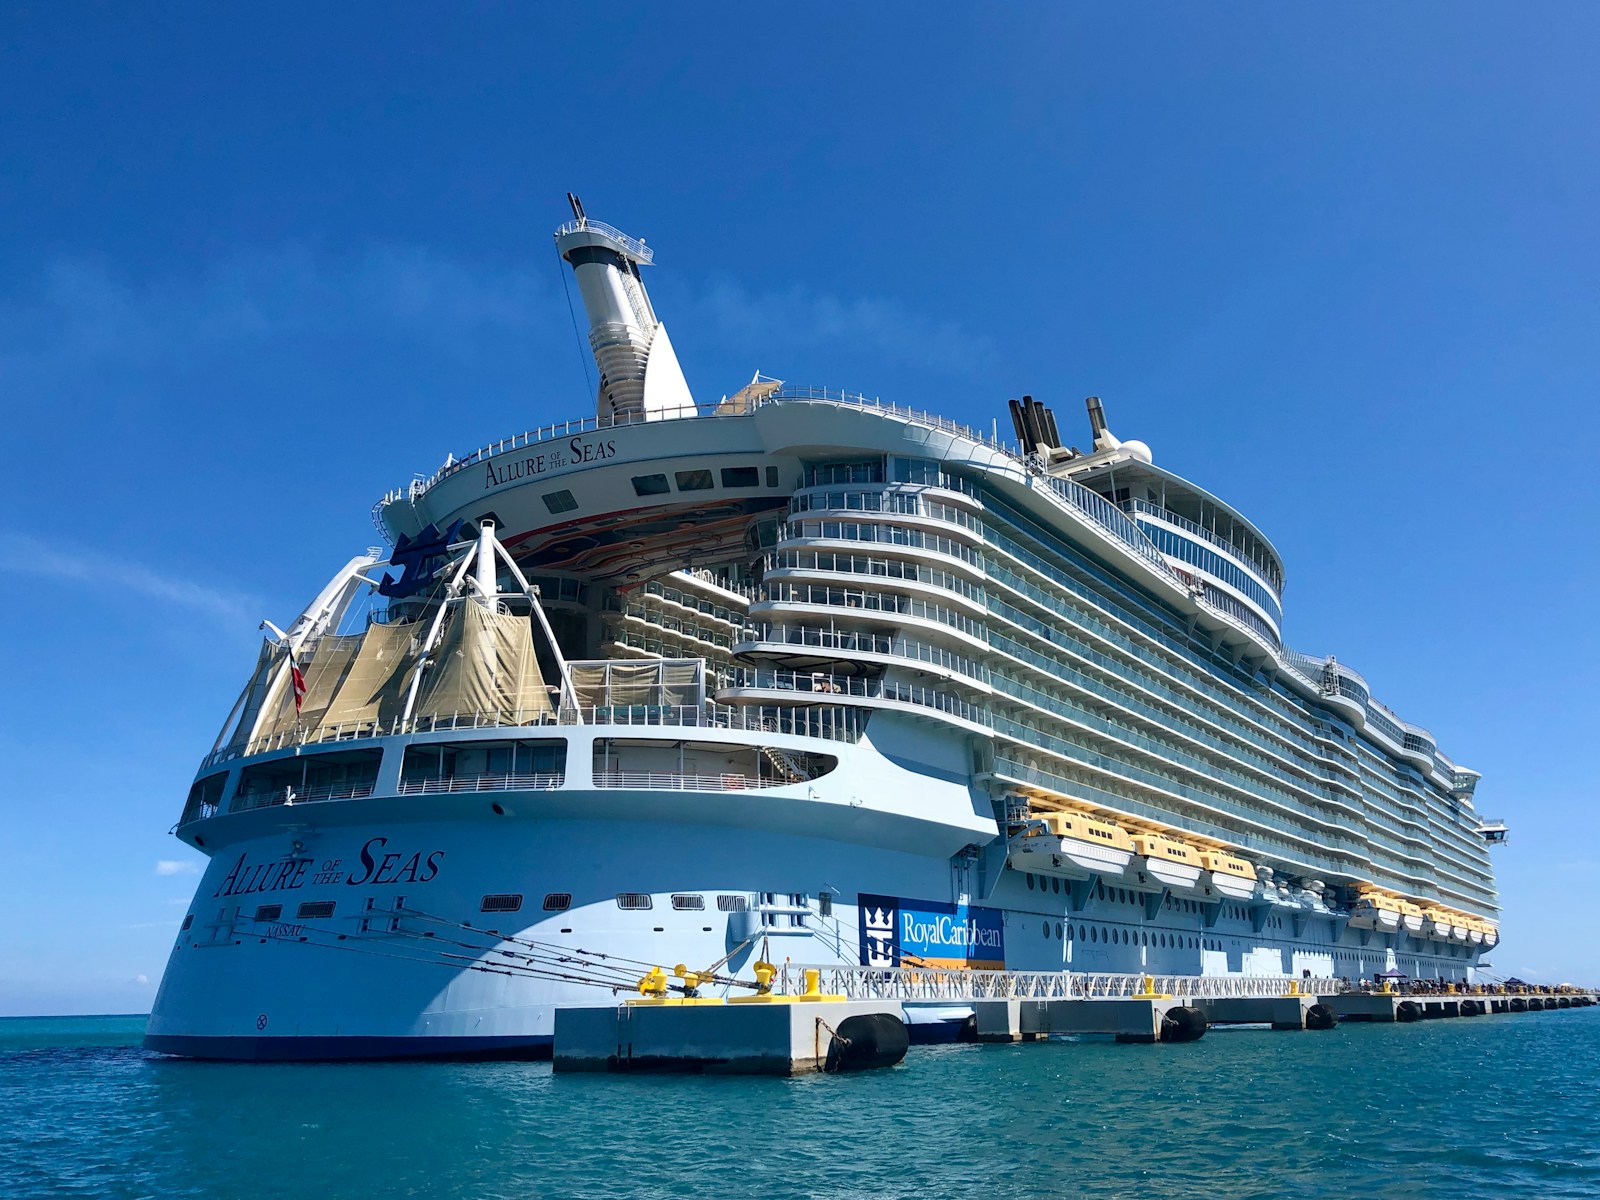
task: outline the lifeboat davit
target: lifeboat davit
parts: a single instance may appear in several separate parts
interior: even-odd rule
[[[1159,834],[1137,833],[1131,837],[1135,856],[1132,866],[1141,883],[1155,882],[1169,889],[1175,894],[1198,894],[1200,890],[1201,865],[1199,851],[1185,843]]]
[[[1447,941],[1452,938],[1452,923],[1449,915],[1438,910],[1430,908],[1423,911],[1424,921],[1424,933],[1432,939]]]
[[[1019,870],[1080,880],[1098,876],[1105,880],[1121,877],[1129,867],[1134,855],[1133,843],[1127,832],[1116,823],[1078,813],[1048,813],[1038,815],[1036,825],[1025,834],[1012,840],[1008,854],[1013,866]]]
[[[1202,871],[1207,875],[1206,881],[1218,894],[1236,901],[1248,900],[1254,896],[1257,882],[1256,870],[1250,863],[1242,859],[1218,852],[1201,852],[1198,857]]]

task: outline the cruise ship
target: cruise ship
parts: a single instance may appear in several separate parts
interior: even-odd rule
[[[598,376],[597,410],[483,445],[381,498],[372,512],[385,546],[353,555],[293,621],[273,624],[212,749],[201,761],[174,834],[209,860],[172,951],[148,1025],[147,1046],[177,1055],[245,1059],[548,1055],[558,1007],[614,1003],[656,965],[717,995],[748,984],[766,964],[1370,979],[1384,973],[1469,982],[1499,935],[1490,849],[1507,831],[1475,810],[1476,772],[1446,756],[1427,729],[1386,708],[1351,666],[1284,645],[1284,564],[1265,533],[1222,499],[1157,464],[1148,444],[1114,437],[1101,401],[1089,397],[1081,449],[1068,443],[1054,409],[1028,396],[996,404],[990,433],[883,399],[796,386],[761,375],[714,402],[696,401],[641,279],[653,248],[584,214],[578,201],[555,241],[581,296]],[[962,1011],[912,1009],[920,1036],[959,1036]]]

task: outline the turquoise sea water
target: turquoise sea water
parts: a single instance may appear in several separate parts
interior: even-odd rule
[[[864,1075],[788,1078],[553,1075],[547,1063],[240,1065],[166,1060],[140,1050],[141,1017],[0,1019],[0,1196],[275,1198],[656,1196],[889,1197],[911,1196],[1278,1197],[1600,1197],[1600,1008],[1298,1033],[1214,1029],[1198,1044],[1142,1046],[1071,1039],[1031,1045],[916,1048],[899,1068]]]

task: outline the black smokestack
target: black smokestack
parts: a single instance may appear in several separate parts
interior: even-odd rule
[[[1028,438],[1028,433],[1022,405],[1017,399],[1011,398],[1008,402],[1018,442],[1026,449],[1029,443]]]

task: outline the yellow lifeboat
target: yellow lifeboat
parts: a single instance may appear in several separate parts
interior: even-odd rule
[[[1352,908],[1349,924],[1353,927],[1373,929],[1383,932],[1396,932],[1400,927],[1402,915],[1399,899],[1391,894],[1370,886]]]
[[[1132,836],[1135,858],[1133,866],[1138,881],[1147,885],[1152,882],[1165,886],[1175,893],[1198,894],[1200,890],[1200,851],[1182,841],[1160,833],[1136,832]]]
[[[1124,876],[1134,855],[1133,842],[1126,831],[1113,821],[1079,812],[1051,812],[1037,815],[1037,823],[1023,837],[1012,839],[1008,857],[1015,869],[1079,880],[1097,876],[1107,881]]]
[[[1246,900],[1253,896],[1257,879],[1256,868],[1246,860],[1218,851],[1201,851],[1198,857],[1201,869],[1209,873],[1211,886],[1221,895],[1233,900]]]
[[[1407,900],[1401,899],[1399,905],[1402,926],[1406,932],[1415,936],[1421,936],[1423,932],[1424,920],[1423,910],[1420,905]]]
[[[1423,909],[1424,925],[1424,933],[1431,939],[1449,941],[1452,936],[1452,922],[1450,914],[1446,911],[1435,907]]]

